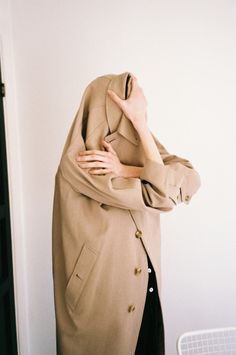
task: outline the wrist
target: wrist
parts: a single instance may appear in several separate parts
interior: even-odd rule
[[[145,122],[141,124],[138,124],[134,125],[134,127],[139,135],[140,137],[143,133],[144,134],[149,132],[149,130],[148,126],[146,122]]]
[[[122,171],[122,177],[139,177],[143,168],[143,167],[132,166],[126,165],[123,164]]]
[[[145,114],[139,117],[140,118],[136,117],[134,117],[136,118],[132,120],[133,126],[134,124],[135,129],[141,133],[143,129],[148,129],[147,120],[147,112],[145,112]]]

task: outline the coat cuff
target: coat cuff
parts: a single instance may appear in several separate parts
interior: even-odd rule
[[[182,164],[178,165],[179,169],[174,169],[169,165],[164,165],[156,161],[152,160],[148,158],[145,163],[140,175],[140,179],[152,184],[155,187],[165,196],[172,199],[175,204],[177,204],[180,197],[180,189],[185,177],[184,173],[181,168]]]
[[[184,202],[185,204],[189,204],[193,195],[195,194],[201,185],[201,181],[199,173],[194,169],[185,168],[187,169],[185,176],[184,182],[181,186],[180,191],[180,202]]]

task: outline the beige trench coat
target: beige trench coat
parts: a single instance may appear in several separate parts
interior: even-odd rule
[[[127,98],[131,90],[131,82],[129,72],[125,72],[118,75],[111,74],[98,77],[87,86],[82,97],[80,105],[68,134],[61,158],[55,177],[55,185],[53,206],[52,241],[53,275],[57,341],[57,355],[134,355],[144,309],[148,278],[147,252],[156,273],[159,294],[161,302],[161,263],[160,252],[161,242],[160,219],[161,213],[170,211],[181,202],[188,204],[201,184],[199,174],[188,160],[169,153],[152,132],[151,132],[162,157],[164,165],[149,159],[145,159],[139,137],[131,122],[107,93],[107,89],[111,88],[123,99]],[[79,151],[93,149],[104,150],[100,142],[103,137],[112,144],[122,163],[144,167],[140,178],[129,178],[117,177],[112,174],[92,175],[78,165],[75,159]],[[141,268],[142,272],[136,273],[136,268]]]

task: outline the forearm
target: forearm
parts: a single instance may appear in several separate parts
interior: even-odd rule
[[[147,125],[145,123],[145,125],[141,127],[135,127],[140,137],[141,143],[143,147],[144,151],[144,154],[147,159],[150,159],[156,161],[161,164],[164,165],[161,155],[151,134]],[[143,167],[132,166],[128,165],[123,165],[122,174],[123,177],[137,177],[139,178],[141,173],[143,169]]]
[[[142,147],[143,145],[144,153],[146,158],[149,159],[156,161],[161,164],[164,165],[162,158],[154,140],[151,134],[147,125],[146,123],[145,125],[137,127],[135,127],[135,128],[139,135],[141,141]]]

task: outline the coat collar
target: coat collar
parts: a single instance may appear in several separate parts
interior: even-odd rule
[[[131,121],[127,118],[123,112],[115,102],[114,102],[107,92],[106,95],[106,99],[105,103],[106,109],[106,114],[109,128],[111,132],[117,131],[128,140],[134,144],[138,146],[138,134],[133,125]],[[119,75],[109,75],[111,79],[107,88],[113,90],[117,95],[123,99],[125,99],[126,87],[127,83],[127,98],[131,91],[131,78],[129,72],[125,72]]]

